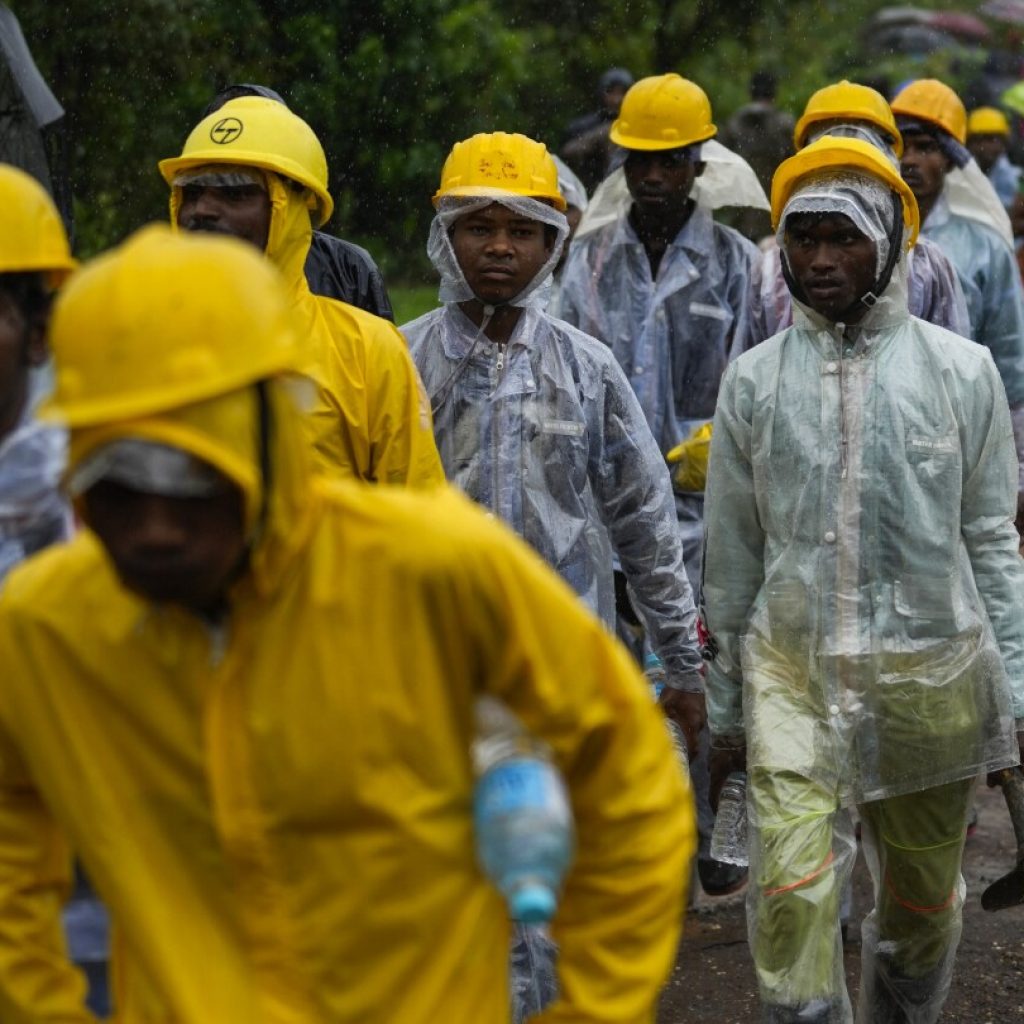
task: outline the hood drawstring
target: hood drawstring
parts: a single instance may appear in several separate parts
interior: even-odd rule
[[[431,407],[432,416],[436,418],[444,402],[448,397],[474,353],[496,311],[497,306],[486,304],[483,308],[484,315],[478,330],[473,339],[468,350],[432,398]]]

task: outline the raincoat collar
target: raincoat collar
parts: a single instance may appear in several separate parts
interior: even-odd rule
[[[905,253],[900,259],[887,287],[877,302],[856,325],[850,325],[848,330],[859,336],[867,334],[884,333],[900,325],[910,318],[908,306],[908,262],[909,254]],[[837,325],[798,300],[793,296],[794,326],[823,335],[838,337]]]
[[[466,357],[480,332],[479,328],[463,311],[457,303],[446,303],[441,311],[440,334],[442,347],[446,357],[451,360],[459,360]],[[536,323],[545,314],[533,307],[522,307],[520,317],[505,347],[510,350],[516,347],[530,347],[530,339],[534,337]],[[496,344],[483,335],[477,345],[477,352],[489,353]]]

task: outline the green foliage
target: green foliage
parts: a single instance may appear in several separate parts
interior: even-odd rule
[[[893,79],[935,71],[956,77],[949,64],[915,65],[859,54],[859,26],[884,3],[879,0],[563,0],[374,0],[100,0],[88,6],[68,0],[7,0],[21,22],[38,64],[67,110],[80,253],[87,256],[113,243],[144,221],[166,217],[166,189],[155,168],[157,160],[176,153],[210,97],[228,82],[256,81],[278,89],[317,132],[327,152],[337,207],[332,229],[369,245],[391,278],[430,278],[423,251],[440,166],[452,142],[481,130],[519,130],[559,147],[567,121],[593,107],[595,79],[609,65],[626,65],[638,76],[673,69],[701,83],[710,94],[719,125],[744,101],[750,71],[767,64],[780,73],[780,104],[797,112],[814,89],[845,74],[883,71]],[[935,0],[917,6],[955,7],[953,0]]]

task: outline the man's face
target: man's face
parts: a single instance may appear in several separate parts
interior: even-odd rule
[[[484,209],[464,215],[454,222],[451,237],[454,252],[468,284],[480,301],[490,304],[504,303],[514,298],[527,287],[551,255],[551,244],[542,222],[524,217],[507,207],[494,203]]]
[[[628,153],[624,166],[626,180],[632,198],[636,206],[643,215],[652,219],[674,220],[686,211],[689,196],[696,178],[703,170],[703,164],[694,162],[686,157],[681,150],[657,151],[653,152],[633,150]]]
[[[942,189],[945,177],[952,165],[941,149],[935,138],[928,134],[911,132],[903,134],[904,150],[901,160],[900,168],[902,177],[913,192],[919,203],[928,203],[937,198]]]
[[[102,542],[124,586],[150,601],[175,603],[201,613],[215,611],[243,563],[247,551],[241,490],[228,484],[224,492],[211,497],[179,498],[145,493],[113,482],[101,480],[84,493],[86,520]]]
[[[857,300],[871,289],[876,279],[876,245],[857,229],[849,217],[841,214],[794,214],[786,219],[785,250],[793,277],[807,296],[808,304],[818,313],[835,323]]]
[[[997,160],[1006,150],[1006,141],[1004,136],[997,134],[976,134],[968,137],[967,142],[967,147],[973,155],[981,170],[987,174]]]
[[[269,235],[271,212],[270,198],[266,191],[257,185],[212,186],[195,184],[181,186],[182,198],[178,214],[178,227],[188,231],[226,234],[246,241],[265,252]]]
[[[4,425],[13,426],[13,421],[20,413],[27,392],[29,368],[45,361],[45,348],[42,324],[30,324],[16,302],[0,286],[0,428]]]

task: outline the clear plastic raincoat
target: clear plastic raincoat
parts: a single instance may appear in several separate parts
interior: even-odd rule
[[[858,803],[876,886],[876,908],[862,929],[864,961],[859,1021],[935,1022],[951,977],[964,891],[959,869],[971,781],[978,773],[1017,762],[1013,717],[1024,715],[1024,568],[1014,527],[1016,468],[1009,410],[998,374],[988,351],[907,313],[905,268],[901,262],[883,296],[856,327],[833,324],[797,303],[794,325],[732,362],[722,382],[709,466],[704,596],[706,624],[718,650],[707,677],[709,720],[717,743],[747,745],[751,831],[750,935],[763,999],[786,1021],[845,1022],[852,1019],[844,984],[837,904],[857,851],[847,807]]]
[[[450,482],[504,520],[544,558],[609,626],[614,629],[613,551],[630,585],[637,609],[666,668],[670,685],[692,690],[702,689],[692,593],[686,579],[667,469],[624,374],[606,347],[542,311],[551,260],[514,301],[523,311],[507,345],[495,345],[460,309],[457,301],[472,297],[451,248],[447,227],[462,212],[495,201],[564,229],[563,215],[534,200],[499,194],[476,202],[443,200],[431,234],[430,252],[441,277],[446,305],[402,327],[431,401],[437,445]]]
[[[708,209],[698,205],[662,258],[656,278],[652,277],[647,254],[626,213],[574,242],[562,276],[559,316],[608,345],[628,378],[662,454],[667,453],[713,416],[721,377],[735,336],[745,334],[750,278],[760,254],[756,247],[735,231],[714,222]],[[703,497],[679,493],[676,502],[687,568],[693,586],[699,579]]]
[[[922,235],[939,246],[956,267],[966,299],[971,323],[971,338],[990,349],[1003,382],[1010,405],[1015,408],[1024,405],[1024,294],[1012,248],[995,231],[978,220],[954,212],[944,193],[939,197],[921,228]]]
[[[310,292],[304,270],[313,232],[305,196],[286,187],[274,173],[266,174],[272,209],[266,255],[280,269],[292,293],[294,312],[306,354],[305,371],[317,385],[306,423],[321,466],[328,475],[382,483],[428,486],[443,482],[444,476],[433,440],[427,402],[405,345],[393,324],[363,310]],[[175,186],[171,191],[170,218],[176,226],[182,190]]]
[[[67,438],[64,430],[51,424],[40,423],[27,414],[13,431],[0,441],[0,582],[13,567],[30,555],[71,535],[71,510],[60,491],[59,485],[66,459]]]
[[[580,845],[551,932],[560,945],[561,998],[539,1021],[646,1024],[673,960],[693,830],[687,789],[642,679],[604,629],[524,546],[445,487],[431,495],[310,480],[297,417],[282,390],[272,383],[271,494],[259,487],[255,398],[248,389],[162,415],[84,430],[72,436],[73,454],[126,435],[173,443],[239,473],[250,521],[266,506],[265,524],[246,573],[230,591],[230,620],[218,629],[177,608],[150,606],[121,587],[97,538],[88,531],[12,572],[0,597],[0,656],[5,680],[0,719],[0,1006],[5,1024],[93,1021],[81,1004],[82,984],[61,955],[58,896],[67,884],[66,835],[115,918],[116,1018],[126,1024],[253,1024],[380,1024],[506,1020],[508,927],[501,897],[484,879],[475,861],[471,818],[473,697],[485,690],[499,697],[552,749],[571,796]]]
[[[955,267],[935,242],[920,238],[909,254],[909,310],[912,315],[971,339],[971,325],[965,297]],[[744,334],[736,338],[732,355],[737,356],[793,324],[793,299],[783,276],[779,247],[774,244],[767,247],[752,272],[749,313]]]

